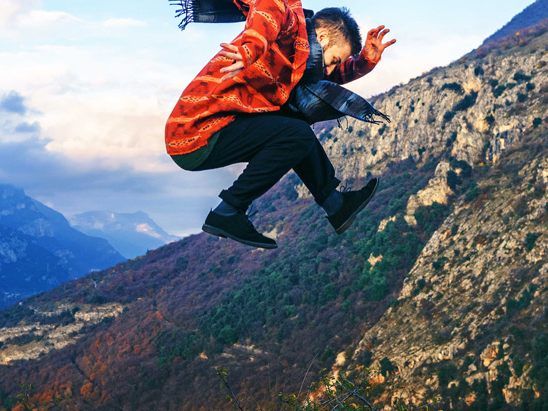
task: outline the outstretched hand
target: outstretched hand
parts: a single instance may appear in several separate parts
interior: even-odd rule
[[[384,37],[391,30],[382,25],[376,28],[372,29],[367,33],[367,37],[365,45],[363,52],[366,59],[372,63],[377,64],[380,60],[385,49],[390,46],[396,43],[396,39],[391,40],[383,44],[382,41]]]
[[[219,54],[220,55],[228,58],[234,60],[234,62],[231,66],[224,67],[219,71],[222,73],[229,73],[222,77],[222,81],[236,76],[239,72],[243,70],[244,65],[242,56],[239,51],[237,47],[231,44],[223,43],[220,44],[223,49]]]

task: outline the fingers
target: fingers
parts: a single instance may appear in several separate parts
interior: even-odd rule
[[[229,66],[221,68],[220,71],[222,73],[232,72],[238,70],[242,69],[244,67],[243,62],[239,61],[238,61],[233,64]]]
[[[237,53],[234,53],[226,51],[222,50],[224,51],[219,52],[219,55],[226,57],[232,60],[241,61],[242,61],[242,57],[241,54]]]
[[[386,27],[383,25],[382,25],[372,29],[368,32],[368,37],[377,37],[378,33]]]
[[[384,38],[391,30],[382,25],[372,29],[368,33],[367,38],[369,46],[379,47],[383,50],[392,45],[396,43],[396,39],[391,40],[383,44],[382,42]]]
[[[394,39],[387,42],[388,43],[382,44],[382,46],[383,50],[392,45],[396,43],[396,41],[398,40]]]
[[[238,52],[238,47],[231,44],[226,43],[222,43],[219,45],[224,48],[230,50],[234,52]]]
[[[237,47],[231,44],[224,43],[220,43],[221,47],[225,50],[220,51],[219,54],[233,60],[240,61],[242,60],[242,57]]]
[[[224,81],[233,77],[234,77],[242,71],[242,69],[238,69],[236,70],[231,72],[227,74],[221,78],[221,81]]]
[[[232,78],[238,74],[242,70],[244,66],[242,57],[237,47],[231,44],[225,43],[220,44],[223,49],[218,54],[234,61],[234,63],[229,66],[224,67],[220,69],[220,73],[229,73],[221,78],[221,81]]]
[[[381,42],[382,40],[386,34],[390,32],[390,29],[386,28],[382,30],[378,36],[378,38]]]

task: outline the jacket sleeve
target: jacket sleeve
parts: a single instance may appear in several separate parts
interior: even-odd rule
[[[285,0],[256,0],[250,2],[245,27],[238,45],[237,46],[240,53],[242,55],[244,67],[248,67],[260,58],[266,51],[269,45],[276,40],[286,21],[290,10]]]
[[[362,51],[357,57],[352,56],[343,62],[337,65],[330,75],[325,77],[326,79],[339,84],[344,84],[362,77],[373,70],[377,64],[368,61],[364,56]]]

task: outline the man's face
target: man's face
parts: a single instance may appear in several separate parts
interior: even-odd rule
[[[350,44],[347,42],[342,40],[338,42],[331,42],[334,44],[329,44],[330,40],[327,33],[320,28],[320,32],[317,32],[317,38],[322,47],[325,70],[326,75],[330,75],[337,65],[349,58],[351,55],[352,50]]]

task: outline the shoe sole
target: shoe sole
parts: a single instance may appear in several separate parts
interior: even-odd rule
[[[202,230],[210,234],[225,238],[229,238],[244,244],[256,247],[268,249],[272,249],[277,248],[277,244],[268,244],[255,242],[248,240],[243,239],[233,235],[219,228],[205,224],[202,226]]]
[[[347,230],[350,226],[354,220],[356,216],[370,201],[373,197],[379,184],[380,180],[381,179],[377,178],[376,183],[370,196],[356,209],[342,225],[335,230],[337,234],[340,234]]]

